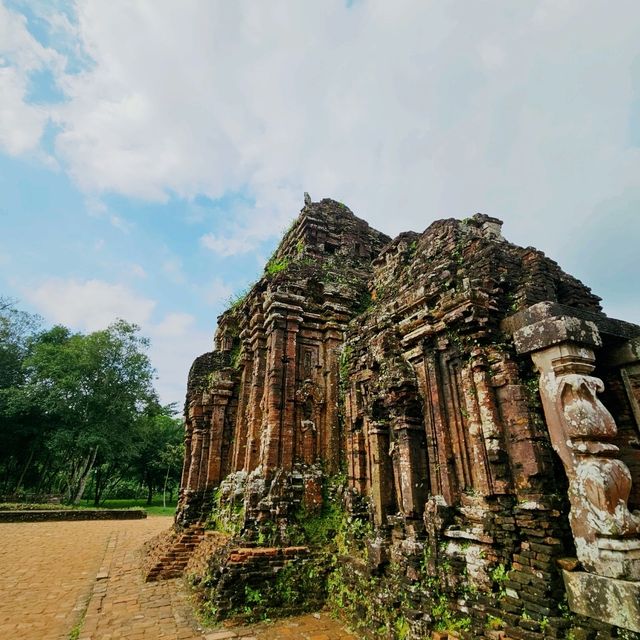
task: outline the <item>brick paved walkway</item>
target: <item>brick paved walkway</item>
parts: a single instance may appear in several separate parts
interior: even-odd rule
[[[356,636],[352,635],[344,629],[326,613],[323,612],[288,618],[272,623],[264,623],[246,627],[217,630],[211,630],[205,633],[204,640],[357,640]]]
[[[171,638],[176,640],[236,638],[266,640],[341,640],[354,638],[325,614],[303,616],[268,625],[222,630],[201,630],[193,616],[187,595],[180,580],[143,583],[140,569],[141,546],[147,540],[171,525],[171,518],[156,517],[135,521],[16,523],[0,524],[0,637],[14,640],[67,640],[73,628],[81,621],[79,640],[162,640]]]
[[[51,640],[66,639],[71,629],[83,611],[105,552],[108,540],[122,523],[104,522],[48,522],[44,523],[0,523],[0,638]]]

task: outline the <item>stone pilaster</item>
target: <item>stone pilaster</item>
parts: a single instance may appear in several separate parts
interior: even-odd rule
[[[405,417],[395,423],[394,430],[396,437],[395,446],[392,456],[396,478],[397,493],[400,511],[405,515],[412,518],[421,517],[425,502],[428,494],[425,451],[424,444],[424,430],[420,421]]]
[[[344,330],[338,323],[328,322],[325,326],[323,338],[324,362],[324,382],[325,398],[321,448],[324,454],[328,473],[335,473],[339,470],[340,464],[341,445],[338,410],[339,394],[339,349],[343,342]]]
[[[191,462],[187,479],[186,486],[187,490],[194,492],[200,488],[199,483],[201,472],[202,453],[206,427],[203,408],[200,403],[190,408],[189,414],[193,427],[191,446]]]
[[[448,430],[448,424],[444,410],[441,375],[437,352],[420,348],[416,359],[412,361],[423,403],[423,411],[425,430],[428,465],[429,494],[442,496],[447,504],[452,504],[457,491],[455,477],[450,468],[452,456],[451,447],[451,440]]]
[[[209,441],[206,480],[206,484],[201,488],[211,489],[219,485],[225,474],[221,452],[223,444],[226,413],[227,406],[234,386],[230,380],[218,380],[211,389],[211,415],[209,429]]]
[[[392,457],[390,453],[389,428],[388,424],[372,422],[368,429],[368,435],[371,477],[371,495],[375,522],[378,526],[386,523],[386,516],[396,513],[396,505],[394,485],[394,475]]]
[[[268,475],[278,468],[289,470],[293,467],[293,458],[295,410],[295,394],[297,358],[297,334],[302,321],[301,308],[276,299],[270,299],[266,306],[268,342],[267,383],[265,394],[265,406],[267,414],[266,431],[262,434],[261,461],[264,472]]]
[[[249,426],[248,416],[249,412],[249,403],[254,382],[253,377],[254,371],[253,360],[254,354],[251,348],[251,342],[248,336],[249,331],[245,330],[241,336],[242,346],[242,351],[241,355],[242,359],[242,371],[239,388],[238,408],[236,417],[235,434],[233,445],[231,464],[232,471],[239,471],[244,470],[246,454],[246,448],[249,438],[248,436]]]
[[[518,353],[530,353],[539,375],[539,390],[552,445],[562,461],[569,481],[570,521],[578,558],[587,573],[564,572],[572,610],[587,615],[602,615],[609,623],[636,630],[640,629],[637,606],[631,608],[626,605],[640,594],[640,513],[629,511],[628,500],[633,480],[628,468],[618,457],[618,447],[614,444],[617,428],[614,418],[597,396],[605,389],[602,380],[592,375],[596,364],[595,349],[602,345],[599,330],[593,322],[570,316],[549,316],[524,325],[513,333]],[[625,593],[625,597],[616,599],[616,595]]]
[[[249,472],[255,469],[260,463],[260,448],[264,416],[263,415],[263,403],[265,391],[266,362],[267,358],[267,341],[264,326],[264,316],[257,313],[252,320],[250,340],[250,348],[253,354],[252,366],[253,366],[252,383],[249,393],[249,397],[246,415],[247,442],[245,447],[244,470]]]

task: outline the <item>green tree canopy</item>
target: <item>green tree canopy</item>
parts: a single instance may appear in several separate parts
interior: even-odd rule
[[[30,486],[50,486],[53,479],[68,501],[77,503],[91,478],[97,502],[105,490],[127,477],[153,489],[159,487],[164,473],[165,483],[179,465],[177,459],[182,437],[181,421],[174,418],[172,407],[161,407],[153,387],[154,371],[147,355],[148,340],[140,336],[138,327],[120,319],[105,329],[88,334],[75,333],[62,325],[39,331],[39,319],[17,310],[11,301],[0,298],[0,435],[4,445],[0,450],[0,473],[4,474],[4,488],[16,491],[24,482]]]
[[[106,329],[86,335],[71,333],[66,327],[57,326],[41,334],[33,344],[29,355],[25,360],[31,396],[36,398],[43,413],[58,422],[47,446],[53,454],[68,461],[66,469],[67,499],[76,503],[82,495],[88,478],[97,461],[110,461],[131,451],[135,441],[134,425],[149,403],[157,402],[152,384],[154,372],[144,350],[149,342],[138,335],[138,327],[119,319]]]
[[[171,480],[179,482],[183,455],[183,424],[181,419],[174,417],[174,409],[171,405],[166,407],[150,407],[148,412],[141,418],[138,431],[139,443],[132,461],[132,466],[137,478],[147,489],[147,501],[150,505],[154,490],[162,486],[166,493],[167,483]]]

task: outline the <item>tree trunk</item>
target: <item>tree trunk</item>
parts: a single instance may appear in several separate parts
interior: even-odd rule
[[[76,484],[78,472],[79,464],[77,460],[73,460],[71,466],[71,470],[66,479],[65,496],[65,502],[71,504],[73,498],[74,492],[74,488]]]
[[[99,506],[101,496],[100,485],[102,480],[100,468],[98,468],[95,475],[94,482],[94,506],[97,507]]]
[[[15,493],[18,493],[23,482],[26,473],[32,461],[34,454],[34,448],[32,447],[27,461],[24,466],[15,488]]]
[[[8,494],[13,493],[13,478],[15,477],[14,470],[15,464],[15,460],[14,456],[10,456],[9,462],[7,466],[5,475],[4,492]]]
[[[166,508],[166,494],[168,479],[170,471],[170,465],[168,465],[167,470],[165,477],[163,489],[163,508]]]
[[[109,495],[112,495],[116,489],[123,479],[122,475],[114,480],[112,479],[104,482],[101,489],[100,498],[100,503],[104,504]]]
[[[153,492],[153,482],[149,481],[147,488],[148,493],[147,494],[147,505],[151,505],[152,504]]]
[[[72,504],[77,505],[81,498],[85,488],[88,478],[96,459],[98,451],[98,446],[96,446],[92,454],[90,453],[87,459],[87,463],[82,471],[79,475],[79,480],[77,490],[73,497]]]
[[[39,481],[36,489],[36,493],[39,494],[43,493],[43,490],[46,485],[45,481],[49,479],[49,454],[47,454],[45,458],[44,462],[41,467],[39,475]]]

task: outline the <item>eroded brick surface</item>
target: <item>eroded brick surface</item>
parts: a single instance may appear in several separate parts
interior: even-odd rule
[[[306,205],[250,293],[219,318],[214,351],[197,358],[190,372],[186,406],[186,451],[177,529],[206,520],[215,498],[227,505],[242,505],[242,526],[236,547],[259,544],[273,531],[281,548],[291,544],[286,530],[294,513],[318,511],[323,478],[346,465],[348,489],[344,502],[353,517],[371,520],[376,531],[365,558],[345,557],[344,579],[355,592],[372,583],[380,587],[364,598],[373,601],[371,625],[390,625],[384,612],[397,607],[409,638],[425,637],[435,626],[454,623],[442,614],[443,601],[469,638],[506,632],[507,637],[535,640],[545,637],[617,637],[618,631],[602,620],[563,616],[564,585],[558,563],[577,555],[584,569],[614,579],[638,580],[640,568],[640,520],[637,514],[640,454],[640,327],[605,317],[596,295],[538,250],[516,246],[502,238],[500,220],[479,214],[464,220],[439,220],[420,233],[407,232],[390,241],[335,201],[327,200]],[[238,567],[249,557],[227,553],[209,564],[224,585],[225,563]],[[243,596],[242,572],[238,572],[236,593]]]

